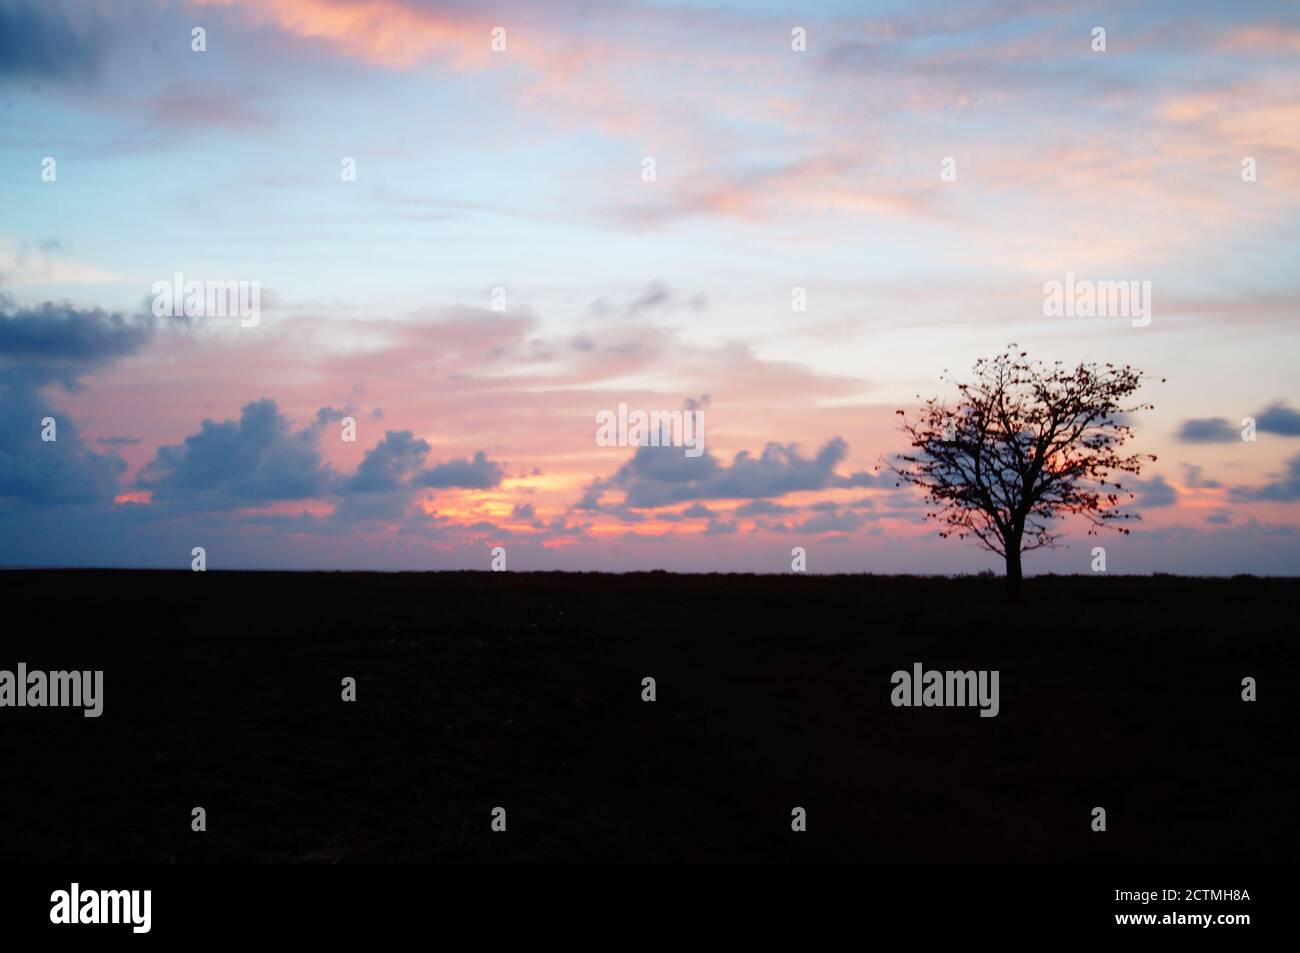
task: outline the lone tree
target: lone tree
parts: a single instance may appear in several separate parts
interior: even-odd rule
[[[1140,517],[1118,509],[1126,496],[1119,479],[1121,474],[1137,475],[1154,456],[1120,452],[1132,435],[1126,415],[1153,405],[1132,402],[1144,375],[1128,365],[1081,363],[1073,369],[1031,360],[1014,344],[997,357],[975,362],[973,383],[959,383],[946,372],[941,379],[956,384],[960,397],[952,408],[935,398],[926,401],[916,421],[899,409],[913,452],[898,455],[892,469],[901,484],[921,486],[931,509],[924,516],[944,523],[940,537],[974,538],[979,545],[1004,557],[1009,594],[1014,600],[1020,596],[1023,552],[1053,547],[1060,534],[1052,530],[1053,521],[1068,514],[1082,515],[1092,536],[1102,527]]]

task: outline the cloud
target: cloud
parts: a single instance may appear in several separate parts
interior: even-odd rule
[[[1286,405],[1282,401],[1278,401],[1255,415],[1257,431],[1286,436],[1300,436],[1300,412]]]
[[[419,471],[431,447],[427,441],[415,437],[410,430],[398,431],[387,431],[381,441],[368,450],[353,476],[343,484],[344,492],[357,493],[384,493],[404,488],[412,476]]]
[[[41,285],[104,284],[124,281],[121,276],[109,270],[68,259],[61,242],[53,238],[31,242],[26,240],[0,241],[0,282],[8,286]]]
[[[323,406],[317,410],[316,417],[318,424],[335,423],[354,413],[350,406],[343,409],[338,409],[331,406]]]
[[[344,54],[391,68],[404,68],[427,58],[434,58],[455,69],[479,69],[489,62],[488,40],[493,22],[469,7],[457,9],[455,4],[427,4],[405,0],[373,0],[363,3],[338,2],[334,0],[198,0],[203,5],[241,8],[247,18],[259,26],[270,25],[290,35],[332,46]],[[520,37],[510,35],[510,50],[517,53],[528,49]]]
[[[86,504],[111,501],[117,493],[118,481],[127,464],[115,453],[98,454],[88,447],[71,417],[55,408],[43,391],[47,385],[58,383],[67,391],[79,390],[83,376],[139,349],[152,334],[151,321],[49,302],[30,308],[15,308],[9,299],[0,295],[0,400],[4,401],[0,421],[0,497],[11,502],[36,505]],[[42,440],[43,420],[48,417],[53,419],[55,440]]]
[[[615,221],[638,228],[651,228],[693,218],[713,216],[751,223],[773,219],[782,208],[812,209],[817,211],[890,216],[906,219],[938,220],[941,216],[936,201],[938,190],[932,187],[874,187],[864,184],[872,181],[857,157],[847,153],[803,158],[769,166],[738,169],[699,168],[668,189],[656,201],[616,206],[612,214]]]
[[[136,352],[149,340],[154,330],[153,320],[147,316],[130,317],[97,309],[83,310],[66,303],[45,302],[34,307],[16,308],[7,297],[0,296],[0,386],[34,388],[57,382],[69,391],[78,389],[80,377],[119,358]]]
[[[587,310],[588,315],[599,317],[618,317],[636,319],[648,319],[659,313],[666,314],[681,311],[697,313],[707,308],[707,298],[700,293],[684,299],[661,281],[651,281],[638,295],[621,305],[603,297],[591,302]],[[591,345],[590,339],[581,335],[572,342],[574,347],[582,350],[589,349]]]
[[[844,510],[831,510],[816,513],[795,527],[796,532],[815,534],[834,532],[850,532],[859,528],[866,520],[864,516],[858,513]]]
[[[1202,467],[1188,464],[1184,464],[1184,483],[1191,488],[1218,489],[1224,485],[1217,480],[1203,478],[1202,473]]]
[[[155,122],[170,126],[208,129],[223,128],[234,131],[256,132],[272,124],[268,116],[243,101],[212,90],[169,88],[152,104],[152,117]]]
[[[1291,502],[1300,500],[1300,453],[1286,461],[1286,470],[1271,481],[1259,487],[1235,487],[1232,492],[1233,498],[1240,501]]]
[[[1229,442],[1241,439],[1240,431],[1224,418],[1203,418],[1201,419],[1190,419],[1183,422],[1175,436],[1177,440],[1186,443],[1210,443]]]
[[[78,30],[47,0],[32,2],[19,1],[0,3],[0,77],[55,80],[92,80],[99,72],[103,49],[100,39],[108,35],[107,25],[99,21],[87,30]]]
[[[7,398],[0,419],[0,498],[38,505],[80,504],[111,501],[116,496],[118,480],[127,465],[117,454],[96,454],[86,446],[73,420],[49,407],[32,391],[19,391]],[[42,441],[42,420],[47,417],[54,417],[56,440]]]
[[[417,476],[413,484],[418,487],[439,488],[489,489],[499,485],[505,475],[504,466],[488,459],[484,451],[477,451],[472,459],[453,460],[435,466]]]
[[[745,451],[737,453],[730,466],[723,466],[707,451],[697,458],[686,457],[680,447],[638,447],[632,458],[606,481],[594,481],[587,489],[577,508],[608,511],[600,502],[605,490],[621,490],[625,493],[624,506],[635,509],[651,509],[694,500],[725,499],[762,499],[799,491],[824,489],[835,484],[834,467],[845,458],[848,445],[841,437],[833,437],[810,458],[801,455],[796,444],[768,443],[758,458]]]
[[[1135,502],[1138,507],[1153,508],[1168,506],[1176,504],[1178,496],[1176,489],[1161,476],[1157,476],[1147,481],[1136,481],[1132,487],[1135,492],[1136,498]]]
[[[332,518],[335,523],[346,524],[359,521],[406,520],[406,528],[417,526],[427,529],[436,518],[413,506],[420,489],[485,489],[498,486],[504,475],[504,468],[480,451],[471,459],[453,460],[425,470],[424,463],[432,445],[408,430],[390,431],[375,445],[367,451],[361,463],[350,477],[335,481],[335,488],[341,498]]]
[[[1233,442],[1241,439],[1240,431],[1224,418],[1207,418],[1185,420],[1176,435],[1180,441],[1190,443]],[[1269,433],[1281,436],[1300,436],[1300,412],[1280,400],[1255,413],[1256,432]]]
[[[428,488],[482,489],[498,486],[505,469],[480,451],[471,459],[456,460],[423,469],[431,445],[408,430],[385,432],[350,475],[339,476],[322,460],[318,445],[322,427],[339,419],[341,411],[327,406],[319,409],[312,424],[296,432],[273,399],[262,399],[243,406],[239,420],[203,421],[200,430],[178,445],[162,446],[137,476],[136,487],[150,492],[155,503],[183,502],[195,508],[220,509],[289,500],[337,499],[332,522],[338,524],[411,518],[427,529],[438,520],[411,507],[419,491]]]
[[[317,450],[318,431],[314,426],[295,433],[273,399],[261,399],[244,405],[239,420],[203,421],[199,431],[185,438],[183,444],[159,446],[154,458],[143,468],[137,479],[137,487],[150,491],[155,501],[183,500],[195,505],[222,507],[281,500],[300,500],[316,497],[325,490],[333,476]]]
[[[794,508],[766,500],[752,500],[740,506],[735,510],[735,516],[746,517],[766,515],[777,515],[792,512]]]
[[[846,476],[834,476],[830,485],[840,488],[882,487],[894,485],[887,476],[877,474],[867,471],[856,471]]]

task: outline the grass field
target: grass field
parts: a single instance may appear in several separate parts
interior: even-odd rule
[[[0,708],[0,803],[6,820],[0,861],[876,861],[1217,862],[1294,861],[1297,850],[1298,579],[1045,576],[1028,580],[1025,605],[1010,609],[997,579],[863,576],[453,573],[434,574],[84,571],[0,572],[5,628],[0,668],[104,669],[104,715],[84,719],[79,710]],[[1000,671],[1000,714],[983,719],[976,708],[894,708],[890,674],[919,662],[927,668]],[[507,832],[490,831],[493,807],[507,808]],[[1241,700],[1244,676],[1258,679],[1258,702]],[[206,808],[207,832],[191,831],[192,807]],[[656,678],[657,701],[641,701],[643,676]],[[791,831],[793,807],[806,808],[807,831]],[[1093,807],[1107,809],[1107,831],[1091,830]],[[342,701],[342,678],[357,679],[357,701]]]

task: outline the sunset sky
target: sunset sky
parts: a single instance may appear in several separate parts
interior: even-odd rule
[[[789,571],[792,546],[806,547],[809,572],[962,572],[1000,568],[997,557],[935,534],[916,495],[877,470],[905,445],[895,412],[949,391],[939,379],[1015,342],[1043,360],[1131,362],[1151,374],[1131,449],[1158,456],[1138,483],[1132,536],[1070,534],[1062,548],[1026,557],[1026,572],[1088,572],[1093,545],[1107,547],[1109,572],[1299,573],[1300,560],[1300,5],[1278,2],[1071,3],[437,2],[430,0],[219,0],[163,3],[0,0],[0,564],[189,567],[192,546],[205,546],[209,568],[488,568],[491,547],[506,546],[510,569]],[[599,446],[595,416],[622,403],[639,410],[703,410],[705,454],[690,460],[677,448]],[[152,286],[179,273],[188,280],[258,282],[261,320],[155,317]],[[1151,319],[1045,317],[1043,285],[1065,278],[1151,282]],[[40,440],[44,416],[57,419],[57,441]],[[356,419],[356,442],[342,440],[342,417]],[[1258,439],[1239,436],[1249,415]]]

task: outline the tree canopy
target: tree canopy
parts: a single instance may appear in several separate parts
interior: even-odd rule
[[[1153,406],[1134,400],[1145,376],[1133,366],[1082,362],[1074,368],[1032,360],[1013,344],[996,357],[976,360],[971,382],[959,382],[945,371],[942,379],[955,385],[959,396],[952,405],[939,398],[926,399],[916,420],[899,410],[912,451],[898,455],[892,468],[900,483],[921,487],[929,506],[925,517],[945,524],[940,537],[974,538],[977,544],[1004,557],[1013,591],[1019,587],[1022,553],[1055,545],[1061,534],[1055,521],[1069,514],[1083,517],[1091,534],[1108,525],[1127,533],[1121,523],[1140,518],[1121,506],[1135,496],[1122,482],[1124,474],[1136,476],[1154,456],[1123,451],[1132,434],[1128,415]]]

